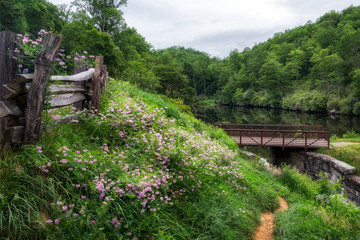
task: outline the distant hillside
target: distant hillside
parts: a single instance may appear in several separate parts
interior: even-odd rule
[[[266,42],[258,44],[252,48],[248,48],[241,52],[234,50],[229,57],[223,60],[230,66],[236,66],[232,70],[227,82],[223,84],[219,82],[219,97],[222,104],[233,104],[254,106],[281,107],[287,109],[309,111],[317,111],[334,110],[339,113],[360,115],[360,7],[352,6],[340,12],[331,11],[322,16],[314,23],[309,22],[302,26],[276,34]]]

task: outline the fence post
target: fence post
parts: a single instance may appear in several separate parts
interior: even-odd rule
[[[49,33],[45,35],[44,41],[44,45],[42,50],[35,60],[35,71],[33,81],[30,88],[27,99],[27,105],[25,117],[25,127],[24,142],[30,144],[36,143],[40,139],[41,123],[41,119],[42,113],[44,109],[44,105],[46,93],[46,85],[50,76],[53,67],[53,63],[55,58],[59,51],[62,38],[62,35],[56,35]]]
[[[96,62],[94,75],[93,84],[93,90],[92,105],[95,109],[99,109],[100,107],[100,99],[102,82],[103,62],[103,56],[97,56],[96,58]]]
[[[80,59],[79,60],[75,61],[74,75],[88,70],[88,66],[84,65],[82,67]],[[73,104],[73,106],[77,109],[82,110],[84,109],[85,101],[80,101]],[[72,85],[77,86],[85,86],[85,82],[76,82]]]
[[[5,96],[8,92],[3,85],[14,79],[17,67],[16,66],[16,61],[12,58],[11,53],[15,50],[16,46],[15,40],[16,34],[11,32],[1,31],[0,34],[0,101],[5,100]],[[5,129],[9,127],[9,118],[5,117],[0,119],[0,147],[2,147],[4,143],[4,133]]]

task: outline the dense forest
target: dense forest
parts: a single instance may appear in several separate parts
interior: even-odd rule
[[[64,5],[56,6],[44,0],[0,0],[0,30],[12,31],[18,33],[29,33],[35,37],[40,29],[63,33],[63,47],[68,54],[86,50],[95,55],[103,55],[111,73],[116,78],[131,82],[148,91],[155,92],[183,100],[188,104],[207,99],[213,99],[222,104],[269,107],[305,111],[335,111],[335,113],[360,115],[360,6],[351,6],[341,12],[332,11],[320,17],[315,23],[309,22],[302,26],[276,34],[265,42],[257,44],[251,48],[246,48],[242,51],[234,50],[224,59],[213,57],[206,53],[194,49],[175,46],[166,49],[156,50],[136,30],[126,24],[122,10],[126,5],[126,0],[106,1],[75,0],[72,9]]]

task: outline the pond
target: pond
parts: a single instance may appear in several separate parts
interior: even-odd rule
[[[218,123],[227,123],[250,124],[274,124],[297,125],[322,125],[325,129],[330,131],[331,133],[340,137],[345,133],[353,130],[358,133],[360,133],[360,117],[345,115],[332,115],[321,113],[312,113],[298,112],[279,109],[259,108],[251,108],[228,106],[197,106],[192,110],[195,117],[211,124]]]

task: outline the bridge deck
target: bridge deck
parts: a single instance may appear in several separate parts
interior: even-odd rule
[[[240,124],[222,124],[220,125],[215,125],[220,127],[239,144],[240,147],[245,146],[277,147],[288,148],[303,148],[306,149],[328,148],[330,141],[330,133],[323,130],[322,126],[298,125],[270,125],[248,124],[244,125]]]
[[[241,146],[254,146],[275,147],[283,147],[283,138],[263,137],[263,143],[261,146],[261,137],[249,137],[243,136],[242,135]],[[322,139],[308,138],[307,141],[307,149],[311,149],[326,148],[328,147],[328,142],[326,139]],[[284,147],[287,148],[305,148],[305,139],[284,138]],[[233,138],[240,146],[240,137],[238,136],[233,136]]]

